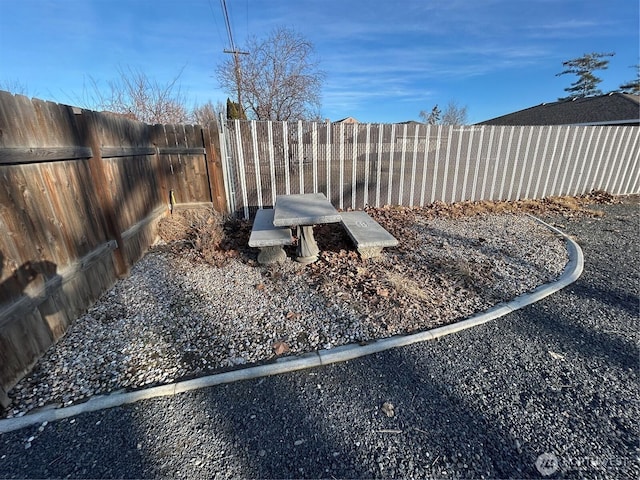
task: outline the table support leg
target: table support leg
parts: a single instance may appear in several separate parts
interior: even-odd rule
[[[297,230],[298,242],[297,253],[298,257],[296,259],[299,263],[307,264],[312,263],[318,260],[319,249],[315,240],[313,232],[313,226],[298,226]]]
[[[257,259],[259,263],[264,265],[269,264],[276,263],[280,263],[286,260],[286,254],[281,246],[271,246],[269,247],[261,247]]]

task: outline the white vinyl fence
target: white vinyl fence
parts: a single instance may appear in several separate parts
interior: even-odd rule
[[[304,122],[265,122],[236,120],[223,124],[221,144],[226,161],[227,190],[230,209],[248,218],[258,208],[274,205],[276,195],[285,194],[323,192],[338,209],[388,205],[422,206],[438,201],[450,203],[461,201],[537,199],[559,195],[576,195],[602,189],[612,194],[640,193],[639,155],[640,128],[633,126],[432,126],[421,124],[340,124]]]

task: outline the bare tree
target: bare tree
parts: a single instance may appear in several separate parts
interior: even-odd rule
[[[215,105],[209,100],[207,103],[194,107],[192,113],[192,119],[195,124],[206,126],[217,123],[220,113],[224,113],[224,105],[221,101]]]
[[[118,69],[119,76],[117,79],[108,81],[106,92],[101,88],[96,80],[90,77],[91,89],[89,93],[85,92],[82,103],[88,108],[105,110],[123,115],[136,120],[151,124],[186,123],[189,115],[186,106],[186,101],[178,83],[180,73],[164,85],[151,79],[142,70],[129,68],[125,69]]]
[[[456,126],[468,124],[467,106],[459,106],[455,100],[451,100],[442,114],[441,124],[446,125],[452,125]]]
[[[423,110],[419,114],[420,118],[426,123],[432,125],[452,125],[456,126],[460,125],[464,125],[468,123],[467,106],[459,106],[455,100],[450,100],[443,113],[436,104],[429,113]]]
[[[298,32],[281,26],[273,31],[264,40],[252,36],[247,43],[248,54],[228,59],[218,66],[217,73],[220,84],[232,98],[241,98],[242,106],[248,117],[260,120],[292,120],[317,118],[320,104],[320,95],[324,74],[319,68],[313,45]]]
[[[0,90],[7,91],[11,93],[20,95],[29,96],[30,95],[28,87],[17,79],[10,80],[0,81]]]

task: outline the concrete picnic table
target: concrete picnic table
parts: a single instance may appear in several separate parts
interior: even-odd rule
[[[298,246],[297,251],[297,261],[304,264],[315,262],[318,258],[319,250],[313,234],[313,226],[319,224],[342,222],[342,216],[329,201],[323,193],[276,195],[273,223],[275,227],[297,227]]]
[[[364,211],[338,212],[323,193],[277,195],[274,209],[259,209],[256,213],[248,245],[260,249],[257,260],[261,264],[269,264],[284,261],[287,255],[282,247],[295,242],[291,232],[292,227],[297,227],[298,244],[296,261],[307,265],[318,260],[319,249],[314,237],[313,226],[319,224],[340,222],[354,243],[362,259],[379,256],[383,248],[397,246],[399,241],[394,237]]]

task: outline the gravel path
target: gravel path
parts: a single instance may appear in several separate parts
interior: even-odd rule
[[[605,218],[551,219],[577,238],[585,253],[585,272],[575,284],[540,302],[488,324],[431,342],[400,348],[338,365],[221,386],[83,415],[73,418],[0,436],[0,476],[4,478],[43,477],[216,477],[310,478],[327,477],[368,478],[541,478],[540,469],[554,478],[637,478],[640,473],[637,420],[640,416],[638,381],[638,333],[639,263],[637,235],[640,230],[638,204],[636,199],[624,205],[603,206]]]

